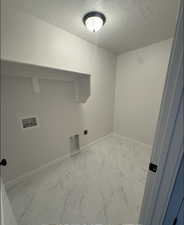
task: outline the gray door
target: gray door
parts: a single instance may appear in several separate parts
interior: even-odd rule
[[[162,225],[183,225],[184,223],[184,158],[183,156],[181,163],[180,168],[178,172],[173,190],[171,196],[168,207],[164,222],[164,224]]]
[[[176,225],[183,225],[184,223],[184,201],[182,201],[182,204],[178,215]]]

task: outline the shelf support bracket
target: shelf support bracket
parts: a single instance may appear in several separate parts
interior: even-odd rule
[[[35,93],[40,93],[40,88],[39,79],[36,77],[32,77],[32,81],[33,91]]]

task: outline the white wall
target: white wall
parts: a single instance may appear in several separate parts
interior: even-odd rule
[[[72,90],[70,85],[61,82],[49,81],[41,81],[41,93],[37,95],[33,94],[30,80],[22,78],[8,78],[5,88],[6,98],[4,130],[7,137],[4,141],[4,154],[8,160],[8,164],[6,176],[6,180],[10,180],[15,178],[65,154],[69,152],[69,136],[75,133],[81,133],[85,129],[90,130],[87,136],[81,136],[81,146],[89,143],[100,137],[104,136],[111,132],[113,127],[113,111],[116,56],[69,33],[32,16],[11,10],[6,13],[8,16],[4,18],[4,23],[2,27],[3,35],[1,46],[3,46],[1,54],[4,59],[12,60],[42,65],[92,74],[91,87],[91,96],[86,104],[83,105],[74,103],[72,96]],[[24,131],[20,129],[19,117],[24,117],[32,115],[38,116],[40,121],[40,128]]]
[[[164,85],[171,47],[172,40],[168,40],[156,44],[133,51],[128,52],[119,56],[117,60],[116,85],[115,101],[114,124],[114,131],[124,136],[129,137],[147,144],[153,145],[154,134],[158,117],[162,94]]]

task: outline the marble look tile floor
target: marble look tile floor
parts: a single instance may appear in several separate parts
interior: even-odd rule
[[[58,164],[32,177],[24,182],[20,183],[8,190],[8,194],[19,225],[63,224],[137,224],[140,211],[141,203],[143,196],[148,166],[151,153],[151,149],[147,146],[115,135],[111,135],[92,145],[86,148],[90,151],[85,151],[65,160]]]

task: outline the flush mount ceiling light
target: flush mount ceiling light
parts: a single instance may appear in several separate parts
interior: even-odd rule
[[[104,14],[96,11],[91,11],[84,15],[83,20],[84,25],[86,26],[88,30],[92,32],[96,32],[100,30],[105,23],[106,22],[106,18]]]

